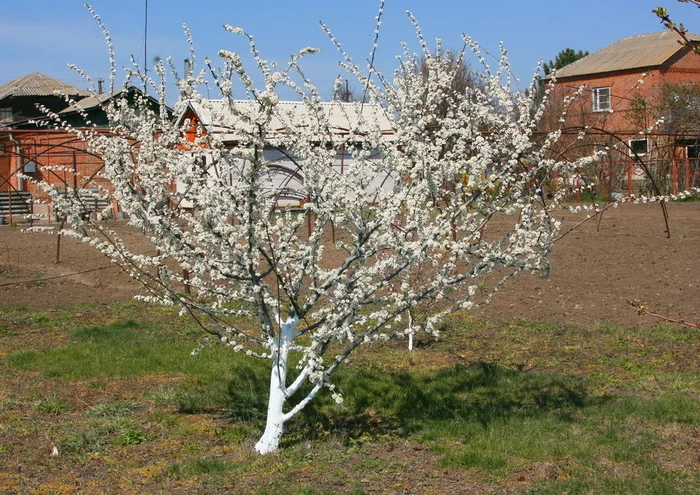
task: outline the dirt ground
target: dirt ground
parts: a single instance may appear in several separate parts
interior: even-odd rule
[[[669,204],[671,238],[666,237],[660,205],[625,205],[605,211],[598,230],[597,219],[589,221],[558,241],[551,256],[552,272],[548,280],[526,274],[519,276],[494,298],[491,304],[477,310],[478,315],[491,319],[520,319],[577,323],[606,322],[628,325],[650,325],[655,322],[647,316],[640,316],[627,302],[633,298],[666,315],[700,322],[700,203]],[[27,233],[4,224],[0,229],[0,307],[22,306],[43,308],[85,303],[101,303],[130,300],[141,288],[99,253],[76,241],[61,237],[57,263],[58,236],[45,233]],[[563,214],[565,230],[579,223],[586,215]]]

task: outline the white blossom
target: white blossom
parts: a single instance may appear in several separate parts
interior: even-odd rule
[[[545,202],[540,185],[556,173],[561,177],[575,177],[585,160],[569,164],[547,154],[561,134],[558,130],[541,139],[532,135],[542,114],[533,97],[513,89],[504,47],[495,73],[487,66],[478,45],[466,36],[463,40],[481,62],[480,79],[484,83],[461,94],[452,91],[454,72],[444,59],[434,57],[414,20],[422,55],[405,50],[393,82],[354,63],[332,36],[347,69],[363,87],[370,102],[335,106],[353,125],[339,133],[311,81],[290,76],[303,73],[299,60],[317,50],[305,47],[279,68],[260,57],[252,37],[239,28],[225,28],[247,40],[258,73],[254,78],[234,50],[220,50],[223,69],[211,71],[212,85],[222,91],[217,104],[196,92],[204,80],[201,72],[173,106],[177,115],[197,104],[221,125],[213,132],[201,128],[192,136],[189,121],[168,121],[143,98],[130,106],[120,99],[107,108],[111,132],[72,130],[105,162],[104,175],[113,188],[108,192],[153,248],[136,253],[106,222],[85,219],[73,197],[45,185],[55,210],[67,218],[67,234],[88,240],[149,290],[141,299],[154,304],[179,306],[222,344],[249,356],[270,359],[272,376],[267,428],[256,448],[263,453],[276,449],[285,424],[321,390],[328,387],[337,403],[343,400],[330,381],[334,371],[359,346],[406,334],[400,316],[408,310],[426,313],[420,322],[411,322],[410,337],[416,329],[438,336],[440,320],[450,312],[486,303],[519,271],[549,273],[548,256],[561,224],[550,215],[563,197],[563,190]],[[295,193],[305,201],[299,212],[277,208],[281,190],[270,189],[280,166],[266,159],[269,149],[282,153],[298,167]],[[282,87],[295,93],[304,112],[294,114],[278,95]],[[341,148],[351,159],[341,175],[335,161]],[[290,350],[301,353],[297,365],[287,369]],[[341,350],[333,358],[322,359],[330,345]],[[311,391],[299,398],[301,384],[311,382]],[[420,72],[421,58],[426,59],[427,75]],[[499,218],[499,228],[491,228],[492,219]],[[379,13],[374,44],[382,21]],[[151,85],[163,93],[165,85]],[[449,112],[439,113],[448,101]]]

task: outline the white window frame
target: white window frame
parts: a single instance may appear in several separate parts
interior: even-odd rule
[[[642,156],[646,155],[649,151],[649,142],[647,138],[637,138],[635,139],[631,139],[628,141],[629,149],[630,156],[635,156],[635,154],[638,156]],[[644,151],[640,152],[635,150],[635,144],[644,142]]]
[[[600,87],[592,89],[593,112],[608,112],[612,110],[611,98],[611,94],[610,87]]]

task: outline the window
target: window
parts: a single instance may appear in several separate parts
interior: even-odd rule
[[[632,155],[645,155],[648,151],[648,140],[645,138],[641,139],[633,139],[629,141],[630,153]]]
[[[602,87],[600,88],[595,88],[592,90],[593,102],[593,112],[600,112],[607,111],[611,110],[610,91],[610,87]]]

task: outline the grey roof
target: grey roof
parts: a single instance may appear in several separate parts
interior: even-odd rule
[[[556,75],[557,79],[624,70],[641,69],[657,67],[663,64],[676,53],[684,48],[679,42],[680,38],[675,32],[664,31],[650,34],[633,36],[620,40],[596,52],[570,64],[557,71]],[[700,40],[700,35],[688,34],[689,39],[696,42]]]
[[[116,91],[97,94],[88,96],[76,102],[59,113],[68,113],[80,110],[87,110],[100,107],[112,98],[121,95],[125,90],[121,89]]]
[[[60,111],[59,114],[68,114],[80,111],[89,111],[95,109],[102,109],[110,100],[120,98],[129,95],[130,93],[144,95],[144,91],[134,86],[128,86],[113,91],[93,94],[75,102],[66,108]],[[159,101],[150,95],[145,95],[154,104],[159,105]],[[172,109],[166,106],[166,110],[171,113]]]
[[[0,86],[0,100],[10,97],[33,96],[53,96],[57,92],[71,96],[88,96],[89,92],[78,88],[69,84],[62,82],[40,73],[36,72],[19,78]]]

